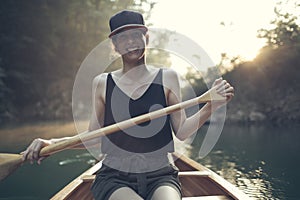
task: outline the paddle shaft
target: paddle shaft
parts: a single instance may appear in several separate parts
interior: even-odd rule
[[[106,135],[113,133],[117,131],[125,129],[141,123],[161,117],[172,113],[182,109],[188,108],[192,106],[210,101],[224,101],[225,99],[224,97],[218,94],[215,88],[212,88],[205,93],[199,97],[194,98],[168,107],[145,114],[123,121],[118,123],[95,130],[90,132],[85,132],[78,135],[54,144],[49,145],[41,149],[40,156],[46,156],[63,150],[68,149],[83,142],[83,141],[87,141]],[[15,170],[24,162],[21,154],[5,154],[0,153],[0,181],[2,180],[10,174]]]
[[[93,131],[83,133],[71,138],[42,148],[40,152],[40,156],[44,156],[52,154],[63,150],[68,149],[81,143],[84,141],[90,140],[122,130],[144,122],[152,120],[172,113],[177,111],[191,107],[198,104],[207,102],[212,101],[218,101],[226,99],[217,93],[216,89],[212,88],[200,96],[171,106],[165,107],[165,108],[148,113],[126,120],[118,123],[101,128]]]

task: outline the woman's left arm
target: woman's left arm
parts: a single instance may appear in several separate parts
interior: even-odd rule
[[[198,130],[210,117],[213,112],[230,101],[234,95],[234,88],[225,80],[219,78],[213,83],[212,87],[216,87],[219,94],[223,95],[227,99],[223,101],[213,102],[209,102],[204,105],[198,112],[191,116],[187,118],[184,110],[177,111],[171,114],[171,119],[172,127],[174,131],[177,138],[181,140],[184,140],[190,136]],[[181,102],[181,96],[180,89],[179,80],[178,76],[175,71],[171,70],[166,70],[164,78],[164,84],[167,88],[167,100],[168,106],[176,104]]]

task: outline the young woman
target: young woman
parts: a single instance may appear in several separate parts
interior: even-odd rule
[[[168,156],[174,149],[172,130],[177,138],[183,140],[187,138],[200,128],[216,109],[230,101],[234,94],[234,89],[227,81],[220,78],[214,82],[213,87],[217,87],[220,94],[226,97],[226,101],[218,103],[212,107],[212,103],[208,102],[195,114],[187,118],[183,109],[168,116],[146,122],[128,129],[122,130],[102,138],[101,149],[106,156],[93,184],[92,189],[95,199],[104,200],[139,200],[143,199],[156,200],[181,200],[181,190],[178,178],[178,170]],[[109,36],[112,40],[115,50],[122,57],[123,65],[121,69],[110,73],[104,73],[96,77],[93,82],[94,99],[93,104],[94,108],[89,127],[89,131],[102,127],[158,109],[180,103],[181,99],[179,81],[176,73],[171,69],[160,69],[146,65],[145,50],[149,40],[148,30],[140,13],[125,10],[114,15],[110,20],[111,32]],[[40,163],[44,158],[39,157],[39,152],[41,148],[66,138],[45,140],[41,139],[34,140],[24,153],[22,158]]]

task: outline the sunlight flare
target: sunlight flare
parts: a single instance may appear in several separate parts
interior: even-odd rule
[[[265,43],[265,40],[257,38],[257,31],[262,28],[266,28],[274,16],[274,12],[273,12],[276,1],[271,0],[259,1],[241,1],[237,0],[219,1],[214,0],[210,1],[202,1],[192,0],[182,1],[160,0],[154,7],[150,20],[154,27],[162,27],[179,32],[194,40],[203,48],[204,48],[215,63],[220,63],[221,55],[223,53],[234,56],[239,56],[244,60],[253,60]]]

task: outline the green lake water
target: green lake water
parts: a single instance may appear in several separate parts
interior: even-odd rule
[[[247,194],[254,199],[275,199],[282,200],[287,199],[296,200],[300,199],[300,174],[297,167],[300,163],[300,140],[299,127],[278,127],[255,125],[250,126],[232,125],[225,124],[223,131],[218,142],[209,155],[202,159],[198,159],[198,154],[206,127],[202,128],[193,142],[192,147],[189,151],[192,158],[208,167],[235,185]],[[84,150],[68,150],[54,155],[45,160],[40,166],[26,163],[10,176],[0,182],[0,200],[39,200],[48,199],[65,185],[91,166],[95,160]],[[7,144],[5,137],[0,135],[0,148],[1,152],[20,152],[28,144]]]

